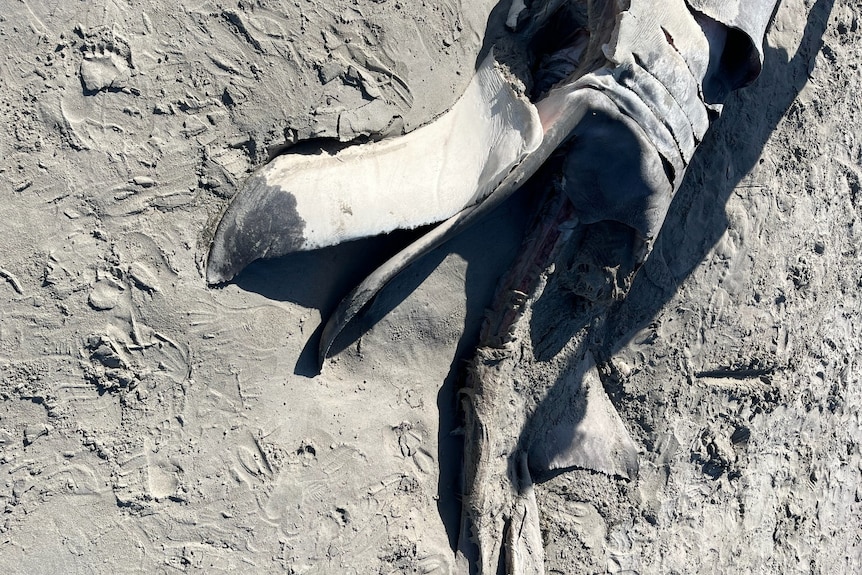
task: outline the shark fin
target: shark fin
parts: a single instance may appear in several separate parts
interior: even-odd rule
[[[543,134],[537,110],[524,96],[517,94],[491,54],[480,65],[463,95],[452,108],[434,121],[403,136],[363,144],[342,146],[337,152],[287,153],[277,157],[253,175],[227,208],[216,229],[207,264],[207,282],[211,284],[227,282],[252,261],[339,244],[346,241],[390,232],[396,229],[411,229],[444,220],[487,197],[514,167],[541,144]]]
[[[560,383],[564,387],[553,414],[534,438],[529,449],[529,464],[532,471],[538,475],[570,468],[581,468],[631,479],[638,473],[638,449],[619,415],[604,390],[592,355],[588,352],[576,369],[567,371]]]

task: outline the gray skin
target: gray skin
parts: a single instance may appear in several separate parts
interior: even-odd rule
[[[261,176],[253,176],[244,184],[243,195],[243,202],[236,202],[231,205],[232,210],[255,208],[254,227],[241,225],[249,218],[240,217],[224,217],[220,220],[216,234],[217,241],[213,242],[207,264],[207,273],[208,283],[219,283],[222,278],[233,278],[247,263],[270,254],[284,254],[300,250],[304,239],[303,234],[306,224],[297,211],[295,198],[289,194],[278,193]],[[267,246],[260,246],[263,241],[269,242]]]

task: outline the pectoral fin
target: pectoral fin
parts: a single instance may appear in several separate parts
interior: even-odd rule
[[[451,109],[431,123],[401,137],[346,147],[336,152],[308,154],[290,153],[277,157],[248,180],[225,212],[215,233],[207,265],[207,282],[213,284],[228,281],[253,260],[319,248],[401,229],[410,229],[441,221],[482,200],[493,191],[514,166],[539,146],[543,135],[536,107],[516,92],[496,64],[492,53],[483,61],[466,90]]]

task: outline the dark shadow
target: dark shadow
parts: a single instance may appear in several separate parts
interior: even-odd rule
[[[755,84],[737,93],[727,102],[723,113],[694,157],[685,181],[674,200],[653,252],[645,264],[626,299],[607,320],[605,339],[610,345],[603,351],[612,355],[630,342],[625,336],[644,326],[654,317],[727,230],[725,205],[740,182],[755,167],[770,136],[791,108],[796,98],[808,81],[815,65],[815,59],[823,45],[823,36],[835,0],[817,0],[810,11],[799,47],[792,59],[785,50],[765,45],[763,73]]]
[[[335,246],[307,252],[299,252],[275,259],[255,261],[244,269],[233,281],[241,289],[259,294],[272,300],[293,302],[305,307],[318,309],[324,319],[330,315],[343,297],[382,263],[423,234],[427,228],[408,231],[397,231],[387,235],[353,241]],[[323,326],[321,324],[309,338],[294,369],[295,374],[312,378],[319,373],[317,351]]]
[[[808,80],[823,42],[823,35],[835,0],[818,0],[811,9],[799,48],[792,59],[785,50],[765,46],[763,74],[753,85],[731,96],[726,103],[722,117],[714,125],[693,158],[684,182],[673,201],[653,251],[636,278],[623,302],[581,315],[575,313],[564,321],[557,318],[541,318],[554,327],[553,340],[571,340],[579,329],[589,325],[589,331],[571,358],[571,362],[579,362],[588,348],[599,363],[606,361],[630,342],[630,335],[647,326],[727,230],[725,206],[734,190],[757,163],[768,140]],[[544,424],[545,414],[553,411],[552,405],[575,391],[556,384],[530,417],[519,439],[522,449],[527,449]],[[545,291],[550,297],[565,298],[567,290],[553,287],[560,279],[554,275]],[[621,390],[607,390],[614,404],[626,400]],[[545,309],[560,309],[560,299]]]
[[[537,197],[530,193],[533,188],[529,185],[524,187],[480,221],[442,246],[430,252],[400,274],[384,287],[364,312],[353,321],[338,338],[336,352],[351,344],[381,321],[425,281],[449,254],[457,254],[467,262],[463,294],[452,294],[456,298],[466,299],[464,325],[448,373],[437,394],[439,417],[437,458],[439,466],[438,493],[438,509],[454,551],[457,544],[461,511],[461,468],[463,457],[463,437],[456,433],[462,423],[460,418],[459,395],[464,357],[468,357],[478,344],[479,333],[487,305],[491,300],[499,278],[510,267],[520,245]]]

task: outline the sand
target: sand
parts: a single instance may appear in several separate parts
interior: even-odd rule
[[[310,137],[381,137],[416,128],[446,111],[465,87],[483,47],[491,2],[392,0],[203,1],[184,6],[162,0],[132,2],[12,2],[0,17],[2,133],[0,140],[0,394],[0,570],[4,573],[450,573],[458,527],[461,448],[456,390],[496,283],[515,255],[534,199],[523,193],[397,278],[339,341],[332,362],[317,376],[315,356],[321,322],[353,285],[413,236],[402,233],[252,265],[234,283],[215,290],[204,285],[203,266],[212,225],[250,171],[287,146]],[[786,0],[768,33],[764,74],[734,97],[698,154],[654,252],[609,327],[599,362],[602,383],[641,450],[639,475],[632,482],[584,471],[569,472],[537,485],[547,573],[852,573],[862,570],[862,297],[862,141],[860,4]],[[563,309],[539,321],[532,344],[552,348],[570,331]]]

